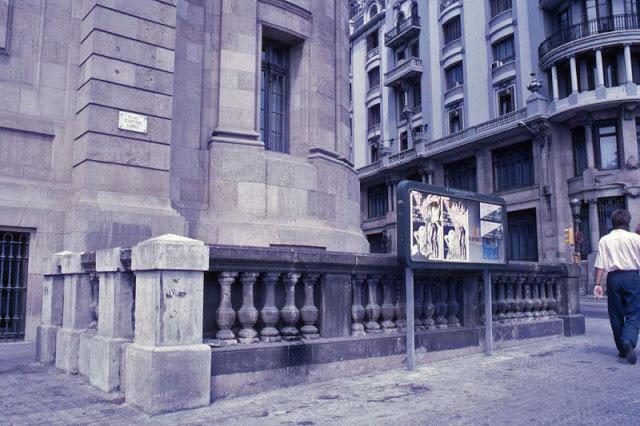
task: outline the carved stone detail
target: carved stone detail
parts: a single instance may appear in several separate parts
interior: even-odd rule
[[[280,311],[281,317],[284,323],[284,327],[282,327],[281,332],[282,338],[287,341],[300,339],[299,332],[296,326],[300,318],[300,312],[295,304],[295,287],[302,274],[296,273],[289,273],[284,277],[285,289],[285,304]]]
[[[280,332],[275,327],[275,325],[278,321],[280,316],[280,312],[275,305],[275,284],[279,281],[280,275],[279,273],[272,273],[270,272],[263,274],[262,281],[264,285],[265,297],[264,306],[260,312],[260,316],[264,325],[260,333],[260,339],[264,342],[277,342],[281,340]]]
[[[254,327],[258,319],[258,312],[254,305],[254,286],[259,274],[251,272],[244,272],[240,274],[240,279],[243,289],[243,303],[238,312],[238,318],[243,328],[238,333],[238,340],[240,343],[247,344],[258,342],[258,334]]]
[[[217,325],[219,329],[216,334],[216,345],[223,346],[236,344],[237,341],[233,331],[231,330],[236,318],[236,313],[231,304],[231,286],[238,276],[238,272],[221,272],[218,276],[218,282],[220,286],[220,293],[221,297],[220,304],[216,312]]]
[[[306,274],[303,276],[304,290],[304,304],[300,311],[301,317],[304,324],[300,331],[305,339],[315,339],[320,337],[316,325],[318,318],[319,309],[315,306],[315,300],[314,296],[315,292],[315,286],[319,278],[319,274]]]

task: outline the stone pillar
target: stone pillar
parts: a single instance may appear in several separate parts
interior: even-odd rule
[[[571,84],[571,92],[573,93],[577,93],[579,89],[578,82],[577,69],[576,64],[576,60],[574,55],[573,54],[570,58],[570,62]]]
[[[630,44],[626,43],[624,46],[624,55],[625,69],[625,73],[626,83],[633,83],[632,63],[631,56],[631,51]]]
[[[60,256],[64,253],[58,253],[49,258],[46,258],[44,262],[44,277],[42,307],[42,323],[37,327],[36,342],[36,360],[43,364],[51,364],[55,362],[56,352],[56,338],[59,330],[63,323],[64,283],[64,279],[60,273]]]
[[[576,265],[566,265],[563,277],[557,280],[555,285],[550,289],[555,293],[554,297],[557,308],[558,317],[562,319],[564,323],[564,333],[566,337],[585,334],[585,317],[580,312],[579,286],[580,274],[580,268]]]
[[[121,260],[122,248],[96,251],[96,269],[99,279],[99,311],[98,334],[91,339],[89,380],[92,385],[105,392],[117,391],[121,385],[121,364],[123,345],[132,341],[134,334],[133,310],[134,306],[134,276],[123,264]]]
[[[209,249],[203,242],[168,234],[145,241],[133,247],[131,266],[136,275],[135,308],[135,334],[134,343],[127,346],[125,357],[126,402],[151,414],[205,406],[210,403],[211,363],[211,348],[202,343],[203,327],[203,299],[204,271],[208,270],[209,260]]]
[[[589,208],[589,217],[590,239],[592,252],[597,252],[599,242],[600,238],[600,234],[598,216],[597,199],[590,199],[587,200]]]
[[[601,49],[596,49],[596,57],[597,79],[597,87],[601,88],[604,87],[604,69],[603,64],[602,53]]]
[[[552,97],[554,101],[559,99],[559,89],[557,72],[557,68],[554,64],[551,69],[552,73],[552,90],[553,94]]]
[[[56,367],[64,371],[68,374],[77,374],[79,370],[79,352],[81,335],[89,326],[92,320],[90,306],[92,299],[90,276],[83,271],[80,253],[64,252],[61,257],[61,272],[64,278],[63,318],[62,327],[57,333],[56,344]]]
[[[585,142],[587,154],[587,162],[588,168],[595,168],[594,144],[593,143],[593,133],[592,120],[586,121],[584,126],[585,136]]]

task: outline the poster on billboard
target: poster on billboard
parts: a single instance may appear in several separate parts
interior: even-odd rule
[[[500,265],[505,263],[506,256],[505,233],[505,218],[506,212],[504,200],[500,198],[408,181],[404,181],[399,184],[398,195],[398,253],[400,260],[410,267],[432,267],[436,264],[457,264],[469,267],[494,264]]]

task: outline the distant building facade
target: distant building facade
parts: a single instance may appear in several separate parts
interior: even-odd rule
[[[297,247],[358,252],[368,249],[359,224],[359,183],[349,158],[348,5],[312,0],[48,0],[36,2],[0,0],[0,243],[0,339],[31,338],[39,322],[43,257],[65,250],[79,251],[129,245],[165,233],[174,233],[216,244]]]
[[[502,196],[508,203],[509,249],[510,259],[555,264],[572,260],[573,247],[565,244],[564,229],[574,226],[570,203],[573,198],[580,200],[580,228],[584,237],[581,250],[585,278],[600,236],[611,231],[611,212],[624,206],[632,211],[635,226],[640,220],[640,180],[639,159],[640,117],[638,86],[640,79],[640,3],[634,0],[465,0],[417,1],[413,0],[351,1],[352,157],[361,179],[362,225],[372,252],[394,252],[396,243],[395,207],[397,182],[407,179]]]

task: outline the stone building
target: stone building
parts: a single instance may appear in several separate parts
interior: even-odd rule
[[[351,2],[351,49],[353,159],[361,180],[362,224],[372,252],[395,251],[395,188],[401,179],[419,180],[449,187],[499,195],[508,202],[510,259],[555,264],[570,261],[574,248],[565,243],[564,230],[573,224],[570,201],[576,197],[580,202],[580,229],[584,237],[581,247],[585,280],[599,239],[611,229],[610,216],[615,209],[626,206],[632,212],[640,211],[640,174],[639,168],[640,118],[638,87],[640,83],[640,14],[637,0],[445,0],[429,1],[395,0],[371,0]],[[633,214],[633,226],[640,222],[640,216]]]
[[[77,252],[130,245],[161,234],[173,233],[217,244],[261,246],[300,247],[357,252],[366,251],[366,243],[359,226],[359,185],[349,158],[348,85],[348,8],[330,1],[304,0],[0,0],[0,253],[0,268],[5,274],[0,286],[0,339],[32,337],[40,321],[43,257],[65,250]]]

